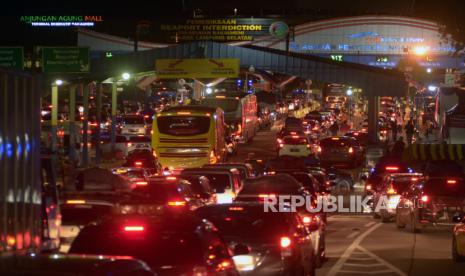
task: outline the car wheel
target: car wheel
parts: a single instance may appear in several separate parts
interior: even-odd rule
[[[406,225],[401,222],[398,214],[396,214],[396,224],[397,228],[401,229],[406,227]]]
[[[465,256],[463,256],[458,253],[457,246],[457,242],[455,237],[453,237],[452,244],[452,257],[454,262],[465,262]]]
[[[410,231],[413,233],[419,233],[421,232],[421,228],[418,227],[416,219],[414,214],[411,215],[410,226],[409,224],[410,228]]]
[[[325,262],[326,257],[325,252],[325,240],[324,235],[323,233],[320,237],[319,243],[318,256],[316,257],[315,266],[316,268],[320,268],[322,267],[324,262]]]

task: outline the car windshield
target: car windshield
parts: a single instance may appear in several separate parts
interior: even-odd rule
[[[240,101],[239,99],[223,98],[206,98],[202,100],[202,105],[204,105],[212,107],[220,107],[225,112],[232,112],[237,110],[239,105]]]
[[[403,192],[404,191],[409,188],[413,181],[411,176],[404,176],[400,177],[395,177],[392,182],[393,188],[399,193]]]
[[[238,240],[258,242],[271,244],[279,242],[279,237],[288,233],[290,217],[282,213],[277,213],[271,212],[267,213],[263,212],[263,207],[256,208],[236,207],[235,208],[229,207],[232,210],[225,210],[225,208],[217,207],[213,208],[201,208],[197,211],[197,215],[210,221],[219,229],[223,236],[228,241],[236,241]]]
[[[160,133],[171,135],[175,135],[184,136],[204,134],[208,132],[210,128],[210,118],[205,116],[162,116],[157,118],[157,125]]]
[[[113,205],[93,204],[61,204],[62,222],[63,225],[85,225],[95,220],[104,218],[113,214]]]
[[[124,173],[121,174],[119,174],[128,178],[144,178],[144,174],[143,171],[137,170],[131,170],[129,171],[128,171]]]
[[[144,118],[142,116],[138,117],[140,116],[136,116],[132,117],[124,117],[123,119],[123,123],[126,124],[139,124],[143,125],[144,123]]]
[[[201,174],[208,178],[210,182],[210,186],[214,189],[215,189],[217,193],[222,193],[226,189],[231,189],[231,183],[229,174],[214,174],[204,173],[206,174]]]
[[[300,194],[300,190],[302,186],[299,182],[293,183],[272,183],[264,181],[255,181],[257,182],[247,183],[240,192],[239,195],[248,195],[271,194]]]

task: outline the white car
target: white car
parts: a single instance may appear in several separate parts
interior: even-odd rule
[[[151,137],[146,135],[138,135],[136,136],[129,136],[128,139],[129,139],[128,146],[128,153],[129,153],[137,149],[140,150],[146,150],[150,151],[152,150],[151,143]]]
[[[145,122],[144,117],[140,115],[126,115],[121,118],[121,134],[124,135],[146,135],[148,127]]]
[[[294,135],[286,136],[280,139],[278,147],[278,156],[289,155],[287,156],[306,157],[313,153],[311,144],[309,140],[306,136]]]

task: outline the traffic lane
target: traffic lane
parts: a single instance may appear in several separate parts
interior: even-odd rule
[[[255,158],[264,160],[276,158],[276,141],[275,139],[276,135],[276,131],[273,127],[272,130],[267,130],[259,131],[250,143],[239,144],[238,150],[238,154],[235,156],[231,156],[228,161],[231,163],[236,162],[244,162],[244,160],[248,158],[249,153],[255,153]]]
[[[388,262],[393,264],[409,275],[464,275],[465,265],[454,263],[451,255],[452,233],[452,227],[427,227],[420,233],[414,234],[408,231],[408,228],[398,230],[394,223],[383,224],[376,233],[367,237],[363,242],[363,246]]]

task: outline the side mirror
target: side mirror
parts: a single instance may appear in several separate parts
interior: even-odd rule
[[[250,253],[250,249],[247,245],[241,244],[237,244],[234,248],[233,252],[235,256],[236,255],[248,255]]]

